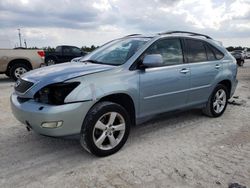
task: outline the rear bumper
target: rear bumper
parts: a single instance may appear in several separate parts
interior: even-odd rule
[[[81,130],[82,124],[87,113],[93,104],[93,101],[73,103],[69,104],[61,105],[56,106],[38,103],[32,100],[24,102],[19,102],[16,94],[11,94],[11,105],[12,111],[15,117],[21,122],[27,126],[31,127],[34,131],[40,134],[50,136],[66,136],[70,135],[79,134]],[[44,128],[40,125],[45,122],[56,122],[61,120],[63,123],[61,127],[55,128]]]

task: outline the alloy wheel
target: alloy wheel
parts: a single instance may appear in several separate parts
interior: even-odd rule
[[[52,59],[49,59],[47,62],[47,64],[48,66],[56,64],[54,63],[56,62]]]
[[[120,113],[116,112],[108,112],[103,115],[99,118],[94,126],[93,133],[93,139],[96,146],[100,149],[104,150],[108,150],[112,149],[118,145],[121,141],[125,133],[125,131],[126,127],[124,118]]]
[[[17,67],[19,68],[16,68],[14,73],[16,78],[20,78],[21,75],[27,72],[27,70],[26,69],[22,67]]]
[[[221,113],[224,109],[226,105],[226,102],[227,98],[226,93],[223,89],[219,89],[216,93],[214,98],[213,105],[213,109],[217,114]]]

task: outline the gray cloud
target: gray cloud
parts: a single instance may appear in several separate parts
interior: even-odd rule
[[[90,1],[80,0],[78,1],[68,0],[0,0],[0,28],[5,31],[21,27],[26,29],[27,35],[30,39],[35,40],[36,36],[29,34],[28,30],[36,28],[47,34],[46,29],[54,28],[59,39],[64,33],[58,33],[59,28],[77,33],[81,30],[84,36],[88,36],[95,32],[102,33],[112,36],[112,33],[116,35],[121,35],[126,32],[143,33],[154,33],[169,30],[186,30],[205,33],[213,36],[216,38],[228,38],[232,37],[239,38],[249,38],[250,28],[250,4],[249,0],[222,0],[207,0],[201,1],[195,0],[191,1],[179,0],[125,0],[100,0]],[[242,7],[239,12],[238,7]],[[62,36],[66,38],[70,36]],[[71,36],[73,38],[78,36]]]

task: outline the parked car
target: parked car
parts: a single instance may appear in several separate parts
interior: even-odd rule
[[[234,93],[237,83],[237,68],[236,61],[228,51],[208,36],[190,32],[173,31],[149,36],[139,35],[129,36],[115,40],[99,48],[86,56],[79,62],[62,64],[43,68],[26,74],[18,80],[11,98],[11,104],[13,113],[16,118],[30,129],[40,134],[56,137],[81,134],[80,143],[86,150],[98,156],[106,156],[117,152],[125,143],[128,137],[131,125],[139,124],[144,120],[164,112],[195,107],[201,108],[205,114],[211,117],[218,117],[223,114],[227,106],[227,101]]]
[[[250,51],[246,51],[246,58],[249,59],[250,57]]]
[[[23,74],[33,69],[35,69],[40,67],[45,64],[44,63],[44,51],[42,50],[21,49],[20,49],[0,49],[0,74],[5,74],[15,80],[16,80]]]
[[[46,51],[45,56],[45,60],[47,65],[52,65],[60,63],[68,62],[72,60],[72,59],[77,57],[86,55],[87,53],[83,51],[79,48],[74,46],[70,46],[64,45],[62,46],[57,46],[55,50],[55,52],[50,52]]]
[[[235,58],[237,62],[237,63],[239,66],[243,66],[244,62],[245,64],[245,59],[246,55],[245,55],[244,51],[240,50],[235,50],[230,53],[235,57]]]

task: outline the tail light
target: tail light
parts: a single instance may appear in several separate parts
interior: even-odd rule
[[[42,50],[41,50],[37,52],[38,54],[41,58],[45,58],[45,52]]]

